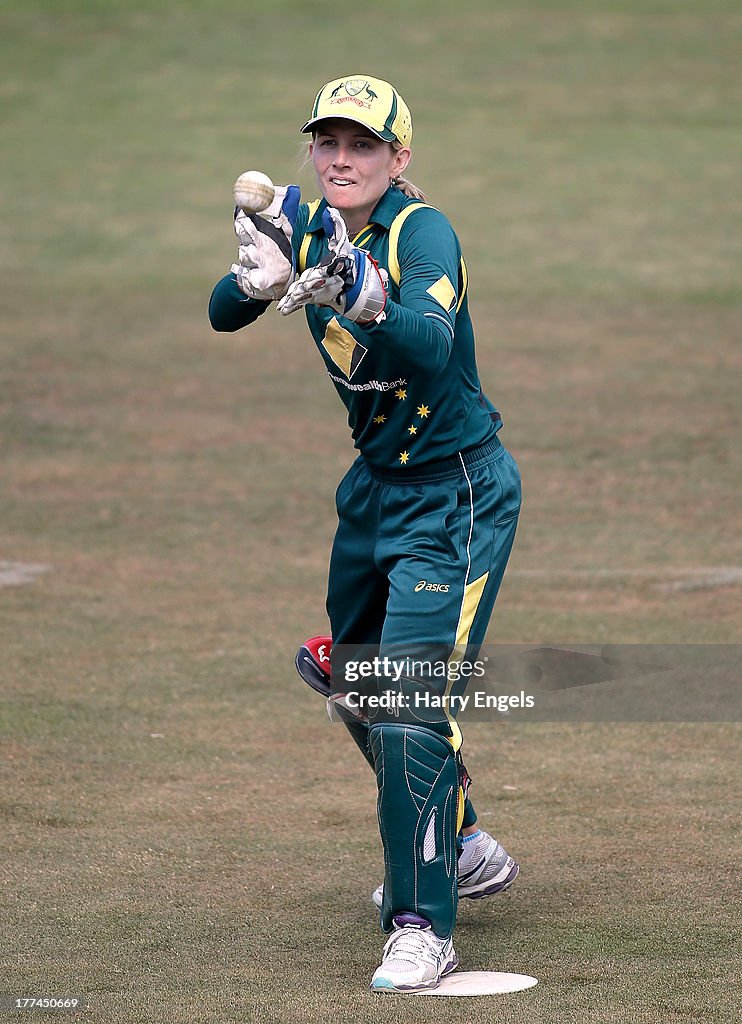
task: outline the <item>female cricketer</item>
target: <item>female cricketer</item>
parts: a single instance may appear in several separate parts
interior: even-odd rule
[[[436,650],[449,659],[475,657],[484,637],[514,539],[521,501],[520,480],[515,462],[498,438],[501,418],[480,387],[467,294],[467,272],[458,240],[449,222],[403,175],[411,158],[412,122],[406,103],[391,84],[365,74],[330,81],[319,91],[302,132],[311,134],[310,153],[322,199],[303,205],[296,185],[278,187],[272,205],[259,216],[234,211],[239,258],[213,291],[208,312],[214,330],[232,332],[256,321],[274,300],[283,316],[302,309],[326,371],[345,407],[358,456],[336,491],[338,523],[330,560],[327,602],[333,645],[331,688],[346,694],[348,654],[360,648],[411,653]],[[432,988],[459,963],[452,941],[459,896],[477,898],[508,888],[519,868],[495,839],[477,827],[461,756],[461,732],[451,712],[399,713],[399,706],[344,718],[376,774],[378,820],[385,858],[385,880],[374,895],[388,939],[370,987],[378,992]],[[407,709],[419,693],[450,696],[451,682],[433,673],[426,677],[412,672],[394,684]],[[374,680],[381,693],[390,681]]]

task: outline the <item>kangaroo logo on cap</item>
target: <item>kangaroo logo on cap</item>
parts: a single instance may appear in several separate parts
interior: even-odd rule
[[[370,88],[368,81],[365,79],[351,79],[339,84],[330,94],[330,100],[338,103],[347,102],[347,99],[339,95],[344,89],[345,95],[358,105],[369,107],[371,102],[378,98],[378,94]],[[365,92],[365,96],[358,99],[359,95]],[[365,98],[369,102],[364,102]]]

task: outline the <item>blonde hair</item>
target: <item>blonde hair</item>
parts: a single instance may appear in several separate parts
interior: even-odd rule
[[[409,198],[420,200],[426,204],[428,201],[428,196],[411,181],[403,176],[397,176],[391,179],[392,186],[398,189]],[[393,149],[400,150],[404,148],[400,142],[396,141],[391,144]]]

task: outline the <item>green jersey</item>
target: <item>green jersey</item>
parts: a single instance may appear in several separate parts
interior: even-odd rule
[[[389,295],[381,321],[361,326],[323,306],[306,306],[307,323],[333,384],[346,407],[355,446],[369,463],[382,469],[419,468],[490,441],[502,424],[498,413],[482,393],[475,360],[474,335],[468,309],[467,274],[459,242],[448,220],[438,211],[391,188],[378,201],[367,224],[352,241],[389,272]],[[270,304],[245,298],[232,274],[217,283],[209,308],[211,323],[218,330],[236,330],[256,320]],[[328,251],[322,221],[326,201],[300,205],[292,241],[299,271],[319,263]]]

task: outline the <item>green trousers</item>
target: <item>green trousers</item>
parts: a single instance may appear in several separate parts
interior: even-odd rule
[[[338,487],[336,500],[339,522],[331,554],[327,603],[334,645],[357,644],[401,645],[410,642],[455,644],[461,635],[474,647],[483,641],[514,538],[520,506],[520,475],[510,453],[497,440],[439,464],[425,472],[376,470],[358,457]]]
[[[483,642],[514,539],[521,501],[520,474],[510,453],[496,440],[421,470],[378,470],[359,457],[339,485],[336,498],[339,521],[331,555],[327,604],[333,639],[333,684],[339,692],[348,690],[342,678],[343,664],[355,649],[386,651],[436,649],[473,660]],[[389,931],[393,915],[408,911],[429,919],[438,935],[452,932],[456,911],[455,858],[451,885],[451,848],[458,829],[477,820],[473,806],[461,797],[454,829],[442,828],[437,847],[429,840],[426,850],[440,850],[423,864],[419,862],[421,828],[420,809],[448,800],[446,794],[419,794],[406,805],[398,796],[409,789],[404,760],[392,752],[405,749],[406,739],[389,731],[386,745],[377,731],[405,728],[383,712],[370,723],[377,734],[373,750],[362,727],[350,730],[380,779],[378,811],[387,871],[382,926]],[[416,723],[414,741],[419,752],[427,729],[431,735],[431,763],[440,764],[441,737],[454,760],[462,742],[459,727],[450,716],[428,723]],[[381,749],[388,751],[383,771],[378,759]],[[428,681],[444,691],[446,679]],[[443,807],[435,821],[444,821]]]

